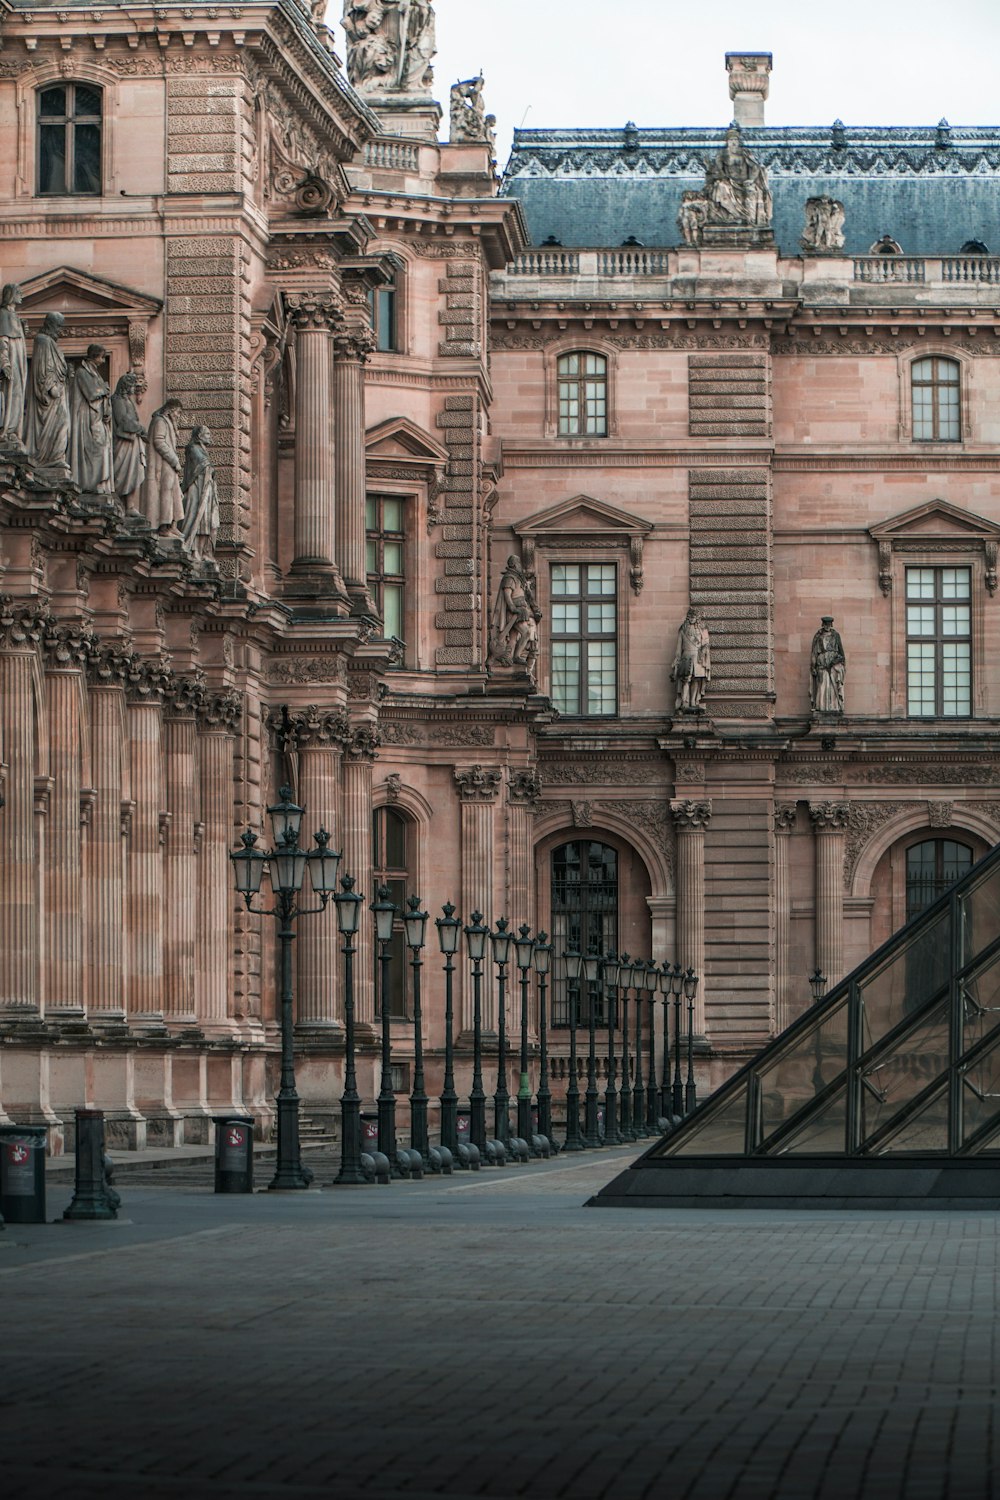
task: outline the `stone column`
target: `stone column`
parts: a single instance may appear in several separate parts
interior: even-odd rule
[[[502,779],[501,769],[478,764],[468,768],[455,768],[454,777],[460,801],[461,889],[465,905],[464,920],[469,923],[475,910],[481,911],[485,924],[492,927],[494,876],[494,806]],[[483,969],[482,1004],[483,1031],[494,1031],[497,1024],[495,987],[488,948]],[[473,1024],[473,995],[470,963],[466,958],[463,962],[462,1030],[471,1032]]]
[[[360,1024],[374,1025],[373,919],[367,909],[374,897],[374,880],[372,860],[372,789],[373,765],[380,739],[373,724],[363,723],[352,727],[344,746],[342,807],[343,851],[342,873],[355,876],[355,889],[364,896],[366,905],[359,928],[354,966],[354,995],[357,1019]]]
[[[0,756],[8,767],[4,785],[5,806],[0,814],[0,878],[4,892],[0,905],[0,1011],[10,1016],[37,1014],[39,1009],[38,972],[38,920],[34,822],[35,730],[34,676],[37,671],[36,644],[42,634],[38,611],[0,602]]]
[[[808,804],[815,835],[815,962],[827,979],[827,988],[832,987],[843,975],[844,883],[843,879],[845,834],[848,824],[849,804],[828,802]]]
[[[203,833],[199,862],[195,1000],[198,1025],[208,1034],[229,1034],[234,1029],[229,1010],[233,920],[236,898],[229,854],[235,843],[234,810],[234,732],[242,713],[242,698],[234,692],[209,695],[201,709],[198,742],[199,780]]]
[[[100,652],[90,663],[90,706],[92,779],[95,796],[90,823],[85,872],[88,912],[87,935],[87,1007],[89,1021],[123,1022],[125,1018],[124,972],[125,947],[123,798],[124,790],[126,711],[123,684],[129,657],[121,650],[112,646]]]
[[[677,958],[684,969],[693,968],[699,979],[694,1014],[695,1035],[702,1036],[706,1034],[705,1015],[706,983],[705,964],[705,831],[711,818],[712,801],[677,800],[669,803],[676,831],[677,863]]]
[[[339,333],[334,342],[334,412],[336,463],[336,519],[337,561],[351,604],[352,613],[372,614],[377,612],[367,584],[365,507],[366,495],[365,438],[365,361],[375,342],[367,320],[367,292],[351,283],[348,289],[351,296],[358,289],[364,302],[366,326]]]
[[[302,847],[314,848],[313,835],[323,826],[331,836],[331,849],[342,848],[342,827],[339,811],[341,780],[341,750],[348,733],[347,717],[343,713],[318,714],[314,708],[301,713],[292,715],[287,725],[294,731],[299,754],[299,800],[305,810],[300,841]],[[295,946],[297,953],[296,1020],[299,1027],[328,1028],[342,1025],[343,1015],[338,956],[339,942],[335,907],[331,901],[326,911],[298,922]],[[354,872],[344,859],[341,873]],[[310,897],[306,904],[316,904]]]
[[[196,923],[199,910],[198,861],[195,845],[195,826],[200,817],[197,759],[197,712],[204,699],[204,688],[196,679],[175,679],[166,708],[164,728],[166,804],[170,817],[166,832],[165,854],[164,1014],[170,1028],[180,1030],[196,1026],[194,973],[196,965]]]
[[[82,642],[61,631],[50,639],[46,683],[49,736],[49,767],[53,785],[49,801],[45,867],[46,963],[45,1007],[47,1014],[80,1019],[85,1013],[83,945],[81,830],[81,722],[84,691]]]
[[[140,667],[132,677],[127,692],[128,760],[132,808],[128,846],[127,898],[126,903],[128,950],[127,1008],[130,1022],[135,1025],[160,1025],[163,1021],[163,941],[165,896],[162,840],[166,832],[162,726],[161,679],[157,668]]]
[[[530,770],[510,770],[508,783],[509,859],[508,878],[511,895],[509,916],[515,932],[521,923],[526,922],[534,928],[536,917],[536,903],[533,829],[534,816],[541,793],[541,783],[536,771]],[[537,1003],[536,987],[533,981],[529,989],[529,1030],[533,1032],[537,1029],[536,1009]],[[520,999],[518,990],[515,1031],[520,1034]]]
[[[789,981],[790,909],[791,895],[788,866],[790,837],[795,827],[796,805],[792,803],[776,805],[774,811],[775,854],[774,861],[775,959],[774,1002],[774,1030],[778,1033],[784,1030],[794,1017],[788,992]]]
[[[288,299],[295,330],[295,411],[296,415],[293,573],[312,581],[313,591],[338,600],[338,613],[347,613],[347,597],[336,563],[335,466],[333,403],[331,387],[332,360],[331,331],[339,317],[339,308],[328,293],[291,294]]]

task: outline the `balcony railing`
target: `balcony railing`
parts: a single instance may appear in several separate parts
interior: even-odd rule
[[[377,140],[368,144],[365,149],[364,158],[366,164],[373,167],[393,170],[416,171],[419,166],[419,149],[415,144],[390,140]]]
[[[580,267],[579,253],[558,248],[550,250],[534,250],[525,252],[514,259],[509,268],[509,274],[531,276],[560,276],[578,274]]]
[[[942,282],[952,284],[1000,284],[1000,257],[973,255],[949,257],[873,256],[855,257],[853,263],[855,281],[880,284],[924,284],[930,282]]]

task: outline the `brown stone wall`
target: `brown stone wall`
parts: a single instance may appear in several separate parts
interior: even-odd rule
[[[770,474],[768,468],[724,469],[704,467],[690,471],[690,603],[700,609],[712,636],[712,693],[767,694],[773,686]]]
[[[712,438],[735,437],[769,437],[771,433],[770,357],[766,354],[713,352],[689,355],[689,430],[692,437]]]

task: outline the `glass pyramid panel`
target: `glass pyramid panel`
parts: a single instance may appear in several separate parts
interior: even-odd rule
[[[979,955],[1000,934],[1000,869],[993,869],[974,881],[971,888],[961,901],[962,918],[963,962],[967,963]]]
[[[963,1013],[963,1055],[978,1043],[982,1041],[1000,1026],[1000,953],[963,980],[961,986]]]
[[[978,1053],[973,1061],[964,1065],[962,1071],[963,1084],[962,1093],[962,1139],[964,1144],[992,1121],[1000,1125],[1000,1037],[996,1042],[984,1052]]]
[[[942,1086],[931,1098],[903,1122],[898,1129],[877,1146],[877,1154],[912,1153],[942,1153],[948,1150],[948,1097],[947,1088]]]
[[[744,1083],[742,1087],[726,1098],[723,1104],[703,1120],[699,1129],[691,1133],[683,1142],[684,1154],[697,1155],[743,1155],[745,1148],[748,1085]],[[666,1137],[664,1155],[673,1154],[669,1148],[672,1137]]]
[[[788,1043],[770,1063],[759,1070],[762,1138],[766,1139],[804,1106],[810,1103],[845,1070],[847,1057],[847,998],[825,1015],[817,1015],[813,1025]]]
[[[843,1155],[846,1148],[846,1086],[842,1085],[830,1099],[798,1128],[783,1136],[766,1150],[768,1155],[794,1154],[798,1152],[816,1155]]]
[[[864,1144],[937,1077],[942,1076],[948,1069],[949,1006],[943,1002],[898,1040],[890,1050],[878,1053],[874,1059],[860,1068],[862,1122],[861,1139]]]
[[[922,930],[917,930],[907,944],[861,985],[862,1009],[862,1051],[870,1048],[895,1027],[921,1010],[948,982],[950,971],[950,915],[946,908]]]

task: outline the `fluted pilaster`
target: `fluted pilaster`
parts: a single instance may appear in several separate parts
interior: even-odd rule
[[[373,726],[363,723],[352,730],[344,746],[343,773],[343,872],[355,876],[355,889],[364,896],[367,905],[372,902],[374,882],[372,860],[372,775],[379,739]],[[359,928],[354,973],[356,1015],[360,1023],[375,1024],[372,920],[366,910]]]
[[[297,1010],[296,1018],[299,1025],[323,1027],[342,1022],[342,1006],[338,974],[338,927],[332,902],[326,912],[304,919],[297,928],[298,969],[296,991]],[[305,810],[301,842],[303,846],[312,846],[312,835],[323,826],[331,835],[331,848],[340,848],[340,820],[339,813],[342,737],[323,735],[302,746],[299,753],[300,780],[299,785],[300,800]],[[354,868],[344,864],[345,872]]]
[[[789,871],[789,841],[795,825],[796,813],[795,804],[777,805],[774,810],[775,855],[774,862],[775,962],[775,1031],[781,1033],[794,1017],[789,985],[790,910],[791,898]]]
[[[198,910],[198,859],[195,847],[195,826],[199,819],[196,710],[198,699],[196,691],[183,691],[173,698],[165,718],[164,735],[167,809],[170,815],[165,846],[164,1012],[169,1025],[180,1028],[194,1026],[196,1019],[193,979],[196,963],[196,926]]]
[[[366,477],[365,462],[365,396],[364,365],[372,340],[370,328],[362,333],[339,336],[335,339],[334,395],[337,560],[354,612],[369,613],[374,607],[366,579],[365,524]]]
[[[533,770],[515,770],[510,773],[508,789],[509,865],[509,886],[511,893],[511,921],[515,928],[525,921],[533,927],[536,909],[533,822],[541,791],[541,782]],[[529,1030],[535,1027],[534,1008],[537,1004],[536,985],[529,988]],[[520,1004],[515,1008],[516,1030],[520,1034]]]
[[[34,822],[34,774],[35,764],[33,678],[35,660],[34,651],[0,651],[0,756],[8,766],[4,786],[5,805],[0,816],[0,866],[4,893],[0,905],[0,1010],[12,1014],[32,1014],[38,1012],[38,922]]]
[[[844,968],[844,886],[843,879],[845,834],[848,824],[848,803],[821,802],[809,804],[809,813],[813,824],[815,839],[815,962],[827,979],[827,988],[832,987],[842,976]]]
[[[234,730],[242,709],[241,701],[235,693],[209,696],[201,712],[198,742],[199,780],[203,832],[199,866],[199,911],[196,941],[196,1008],[199,1026],[208,1033],[232,1031],[229,1015],[229,977],[235,901],[229,855],[234,835]]]
[[[132,807],[128,849],[127,899],[128,959],[127,1005],[130,1022],[160,1022],[163,1015],[163,922],[164,902],[161,815],[165,801],[162,744],[162,708],[158,696],[138,700],[132,697],[127,706],[129,779]]]
[[[461,883],[466,907],[465,920],[471,921],[472,911],[481,911],[485,924],[492,927],[493,915],[494,840],[495,804],[502,778],[500,769],[478,765],[467,768],[455,768],[454,775],[460,801]],[[484,981],[482,989],[482,1022],[484,1030],[495,1030],[497,1023],[495,990],[491,980],[491,966],[488,960],[484,968]],[[467,959],[463,963],[462,1030],[471,1030],[473,1023],[473,997],[470,965]]]
[[[344,596],[343,584],[336,566],[336,484],[331,367],[332,362],[331,331],[339,314],[336,304],[323,294],[299,294],[289,299],[296,332],[296,417],[294,539],[293,572],[323,574],[328,591]]]
[[[81,855],[81,708],[83,700],[83,677],[79,666],[67,669],[50,669],[45,673],[49,739],[49,764],[52,786],[49,802],[45,860],[45,884],[46,938],[44,958],[44,990],[46,1014],[81,1016],[85,1009],[83,958],[82,868]]]
[[[705,1014],[706,979],[705,970],[705,832],[711,818],[712,806],[710,801],[677,800],[669,803],[676,831],[677,865],[677,938],[678,960],[684,969],[692,968],[699,977],[694,1014],[694,1026],[697,1034],[704,1035],[706,1031]]]
[[[122,824],[123,781],[126,725],[124,691],[120,685],[94,685],[89,689],[92,773],[95,795],[86,850],[85,875],[88,909],[86,975],[87,979],[86,1000],[90,1020],[123,1020],[125,1012],[124,984],[125,929],[124,916],[124,842]]]

